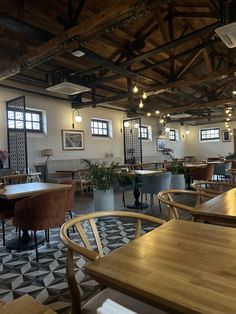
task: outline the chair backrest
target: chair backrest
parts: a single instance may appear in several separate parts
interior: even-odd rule
[[[67,201],[66,190],[62,190],[58,191],[54,191],[41,194],[30,197],[20,200],[15,203],[15,211],[13,219],[13,224],[22,228],[33,230],[45,230],[50,228],[59,226],[63,224],[65,220],[65,213],[67,206]]]
[[[236,184],[223,181],[200,181],[193,183],[192,186],[196,191],[201,191],[210,194],[218,195],[223,193],[235,187],[236,187]]]
[[[202,192],[195,191],[179,190],[166,190],[158,193],[158,197],[161,202],[162,203],[166,205],[168,209],[169,219],[180,219],[180,211],[178,210],[182,210],[191,214],[191,213],[195,213],[194,208],[208,200],[214,197],[215,195],[210,194]],[[189,204],[189,200],[188,196],[190,196],[191,200],[191,204]],[[181,201],[180,200],[180,196],[182,196]]]
[[[214,166],[215,165],[211,164],[205,167],[201,167],[192,169],[190,169],[189,173],[192,180],[211,180],[213,176],[214,170]]]
[[[28,174],[11,174],[13,175],[4,176],[0,178],[1,182],[5,184],[5,185],[18,184],[22,183],[26,183],[28,178]]]
[[[163,190],[170,189],[171,180],[171,176],[172,176],[171,172],[164,172],[166,173],[159,174],[152,176],[143,176],[142,179],[142,185],[140,189],[141,192],[146,193],[156,194]]]
[[[76,181],[74,180],[64,180],[59,182],[62,184],[66,184],[71,185],[71,187],[68,191],[67,189],[67,202],[66,211],[71,211],[73,210],[75,194],[76,186]]]
[[[222,176],[226,175],[226,169],[232,168],[231,167],[231,162],[225,162],[227,163],[216,164],[215,167],[214,174],[217,175],[224,175]]]
[[[66,271],[68,283],[71,295],[72,305],[72,314],[81,313],[81,293],[75,277],[73,257],[74,252],[75,252],[91,260],[97,259],[103,256],[107,252],[103,251],[102,242],[100,238],[107,226],[107,234],[109,234],[112,226],[112,233],[111,246],[114,246],[113,235],[117,235],[120,234],[121,228],[121,223],[124,223],[124,227],[126,224],[127,232],[134,231],[134,237],[132,237],[127,233],[125,242],[122,243],[126,244],[127,239],[140,237],[142,234],[142,221],[151,223],[152,226],[157,226],[161,225],[165,222],[158,218],[140,213],[119,211],[102,211],[100,212],[96,212],[79,216],[65,222],[61,228],[60,235],[62,240],[68,248],[67,253],[67,262]],[[78,233],[79,238],[73,236],[73,239],[69,238],[67,230],[74,226]],[[117,236],[118,240],[117,241],[118,246],[121,246],[122,240]],[[136,223],[132,229],[133,223],[133,219]],[[106,240],[109,240],[109,236]],[[108,245],[106,245],[107,250]]]

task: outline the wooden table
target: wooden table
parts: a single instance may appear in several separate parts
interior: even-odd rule
[[[197,219],[201,219],[208,220],[211,222],[219,222],[229,224],[233,226],[236,226],[236,188],[234,188],[222,194],[217,196],[210,200],[196,207],[194,210],[197,213],[190,213]]]
[[[173,313],[183,313],[232,314],[236,312],[236,229],[181,220],[173,220],[171,221],[102,258],[92,262],[86,266],[86,271],[99,282],[119,290],[130,295]]]
[[[70,174],[73,180],[75,177],[76,173],[80,171],[80,169],[76,170],[56,170],[57,173]]]
[[[32,196],[32,195],[58,190],[65,190],[70,189],[70,185],[61,184],[47,183],[35,182],[31,182],[33,183],[28,183],[11,185],[5,186],[5,190],[4,191],[0,190],[0,198],[5,199],[16,199],[24,197]]]
[[[71,188],[71,185],[60,184],[48,183],[32,182],[34,183],[26,183],[22,184],[10,185],[6,186],[4,191],[0,191],[0,199],[4,199],[10,201],[17,201],[17,199],[28,197],[33,195],[38,194],[59,190],[67,190]],[[34,245],[34,238],[30,236],[27,229],[22,229],[23,233],[21,239],[15,238],[11,239],[6,242],[6,247],[10,249],[15,249],[20,250],[31,249]],[[40,234],[37,238],[38,244],[42,243],[44,241],[44,237],[40,237]],[[42,211],[43,209],[43,203],[42,205]]]
[[[134,188],[133,193],[135,201],[134,204],[127,205],[127,208],[134,209],[143,209],[148,207],[148,204],[144,203],[141,203],[139,200],[140,194],[139,190],[139,186],[138,177],[143,176],[151,176],[163,173],[163,171],[159,170],[131,170],[130,172],[124,173],[128,176],[134,177],[135,179]]]

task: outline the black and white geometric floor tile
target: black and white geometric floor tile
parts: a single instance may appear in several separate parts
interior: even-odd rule
[[[46,304],[59,313],[69,313],[70,307],[70,295],[67,284],[66,275],[66,247],[61,241],[59,235],[59,228],[50,230],[50,242],[39,246],[39,263],[35,259],[35,250],[18,252],[16,251],[7,251],[0,242],[0,297],[3,301],[8,302],[26,293],[31,295],[42,303]],[[134,223],[128,222],[122,223],[117,219],[107,220],[98,222],[98,227],[105,254],[129,242],[133,237],[135,227]],[[76,277],[83,291],[85,298],[94,293],[98,286],[96,282],[89,277],[83,270],[86,260],[80,256],[76,256],[75,261]],[[17,236],[15,229],[8,220],[6,226],[6,240]],[[146,228],[145,232],[150,230],[150,228]],[[2,234],[0,234],[0,241],[2,240]],[[70,236],[75,236],[71,231]]]

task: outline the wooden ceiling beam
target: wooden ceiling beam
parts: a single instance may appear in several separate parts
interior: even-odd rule
[[[126,61],[121,63],[122,66],[140,62],[141,61],[148,58],[161,53],[161,52],[165,52],[168,51],[173,48],[184,43],[199,37],[203,35],[213,31],[220,26],[222,26],[222,23],[217,22],[217,23],[212,24],[202,28],[189,34],[185,35],[182,37],[174,40],[163,45],[150,50],[149,51],[142,54]]]
[[[191,110],[207,109],[216,107],[224,105],[230,105],[235,103],[235,98],[228,98],[230,99],[226,99],[216,100],[214,101],[201,104],[196,104],[181,106],[169,109],[163,112],[165,114],[170,113],[182,113],[188,111],[186,112],[191,112]]]
[[[102,31],[110,24],[120,21],[125,18],[128,14],[131,6],[134,5],[134,0],[127,0],[117,5],[117,3],[112,3],[109,7],[105,9],[96,16],[96,18],[93,16],[89,18],[84,21],[79,25],[73,27],[63,33],[58,35],[39,47],[33,51],[24,55],[10,64],[5,68],[0,70],[0,80],[15,74],[19,72],[22,66],[34,67],[37,64],[39,64],[40,60],[44,60],[55,55],[63,54],[65,51],[64,46],[67,42],[72,40],[76,37],[78,43],[86,39],[90,36],[94,36]],[[141,5],[139,7],[135,7],[136,12],[143,11],[145,6]]]

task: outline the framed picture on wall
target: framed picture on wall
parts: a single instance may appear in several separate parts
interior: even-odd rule
[[[63,150],[69,150],[67,151],[78,150],[83,150],[84,148],[84,131],[78,130],[62,130],[62,146]]]
[[[161,151],[165,149],[165,140],[163,139],[159,139],[159,137],[156,141],[157,149],[157,151]]]
[[[231,140],[231,136],[229,131],[227,130],[223,130],[222,133],[222,141],[225,142],[230,142]]]

